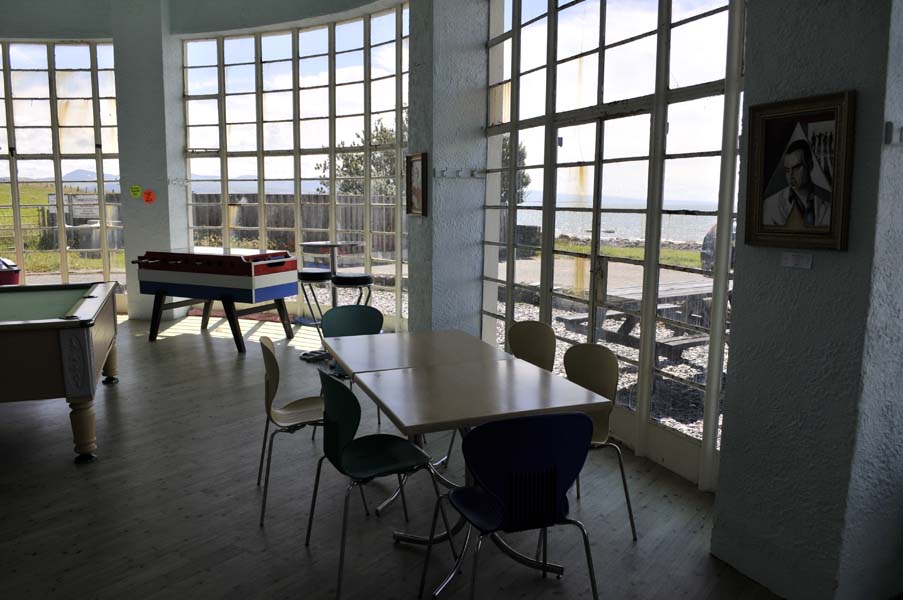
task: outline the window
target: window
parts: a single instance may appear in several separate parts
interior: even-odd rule
[[[0,42],[0,231],[0,256],[14,259],[22,268],[26,284],[50,284],[104,279],[125,282],[125,263],[120,203],[117,126],[112,44],[91,42],[35,43]]]
[[[331,240],[349,243],[339,249],[338,271],[366,271],[374,276],[373,304],[386,315],[406,318],[406,241],[401,200],[404,150],[407,139],[408,5],[400,5],[392,9],[348,21],[309,28],[186,41],[184,56],[185,105],[189,183],[190,238],[194,247],[283,249],[302,256],[306,266],[324,265],[329,256],[302,253],[302,242]],[[326,287],[317,292],[321,304],[331,303]]]
[[[491,0],[488,51],[487,193],[484,212],[483,338],[504,348],[506,331],[514,321],[537,319],[551,324],[559,338],[555,369],[563,374],[562,358],[569,345],[587,342],[605,344],[619,357],[620,369],[618,404],[635,411],[642,386],[652,389],[649,411],[651,421],[701,440],[704,390],[715,378],[707,374],[713,288],[714,231],[718,216],[721,161],[735,161],[737,155],[721,156],[729,9],[727,1],[651,0]],[[641,364],[640,349],[645,343],[655,348],[651,364]],[[648,290],[648,269],[657,270],[658,289]],[[657,80],[657,64],[670,60],[666,79]],[[644,315],[642,306],[655,302],[655,315]],[[667,121],[657,134],[653,126],[660,115]],[[662,192],[655,191],[655,181],[664,181]]]

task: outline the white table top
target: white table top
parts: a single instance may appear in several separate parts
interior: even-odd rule
[[[607,409],[611,401],[565,379],[519,359],[454,363],[360,373],[354,376],[355,381],[382,409],[405,436],[472,426],[489,421],[520,416],[569,412],[591,413]]]
[[[391,333],[361,336],[325,338],[324,346],[346,372],[353,374],[375,371],[467,362],[510,360],[515,358],[473,336],[456,330],[407,333]]]

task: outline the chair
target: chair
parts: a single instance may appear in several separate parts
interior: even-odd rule
[[[570,413],[532,416],[492,422],[475,427],[463,440],[462,448],[467,468],[473,479],[473,484],[455,490],[437,499],[420,587],[421,597],[442,499],[446,499],[469,524],[468,539],[474,527],[479,531],[473,561],[471,598],[475,597],[478,560],[483,538],[500,531],[509,533],[539,529],[543,540],[548,527],[569,524],[579,528],[583,537],[593,596],[597,600],[598,596],[588,535],[584,526],[578,521],[569,519],[567,492],[585,462],[592,434],[592,421],[585,414]],[[454,567],[457,571],[466,550],[466,543]],[[547,545],[543,544],[543,565],[547,563]]]
[[[325,406],[323,418],[324,426],[323,445],[324,455],[318,462],[306,536],[305,545],[309,545],[323,459],[327,459],[341,473],[351,479],[345,493],[336,597],[340,598],[344,561],[349,497],[352,490],[357,487],[363,492],[362,486],[376,478],[395,475],[398,481],[406,522],[408,518],[403,477],[425,468],[432,474],[429,455],[408,440],[394,435],[376,434],[355,438],[360,421],[360,406],[354,393],[337,379],[320,370]],[[433,485],[438,498],[440,492],[434,478]]]
[[[512,353],[516,357],[527,361],[547,371],[552,371],[554,365],[556,345],[555,331],[547,324],[537,321],[522,321],[514,324],[508,331],[508,343]]]
[[[263,526],[268,492],[268,487],[274,437],[280,432],[293,433],[309,425],[313,427],[322,426],[323,410],[324,405],[322,398],[318,396],[299,399],[278,408],[272,406],[279,384],[279,368],[272,340],[267,337],[261,337],[260,342],[265,364],[265,399],[266,419],[257,482],[259,488],[263,468],[264,454],[267,457],[263,496],[260,518],[260,526]],[[269,447],[267,452],[267,435],[271,422],[276,428],[269,436]]]
[[[323,316],[320,323],[320,327],[323,337],[338,337],[380,334],[384,320],[382,313],[377,309],[371,306],[354,304],[335,307],[327,311]],[[333,375],[345,378],[347,374],[336,363]],[[378,425],[381,425],[381,411],[377,407],[377,415]]]
[[[613,352],[606,347],[596,344],[577,344],[568,349],[563,360],[566,373],[569,380],[595,393],[612,400],[616,398],[619,373],[618,360]],[[617,445],[609,441],[609,422],[613,405],[609,405],[607,410],[592,414],[593,425],[592,447],[608,447],[614,449],[617,454],[621,473],[623,487],[633,538],[637,539],[635,526],[621,451]],[[580,498],[580,479],[578,474],[577,483],[577,497]]]

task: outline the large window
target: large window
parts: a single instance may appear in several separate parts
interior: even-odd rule
[[[404,234],[402,202],[403,152],[407,139],[408,6],[399,7],[353,20],[305,29],[185,41],[184,70],[191,241],[195,248],[261,248],[289,250],[303,257],[306,266],[324,265],[329,257],[303,251],[303,242],[331,240],[348,243],[339,248],[338,271],[366,271],[375,277],[373,304],[388,316],[405,316],[406,239]],[[325,286],[317,292],[321,303],[329,304],[329,292]]]
[[[112,44],[90,42],[40,43],[0,42],[0,219],[0,256],[13,259],[24,269],[25,284],[44,284],[115,279],[125,284],[123,238],[121,218],[115,93]]]
[[[705,389],[716,379],[707,372],[710,352],[723,352],[727,348],[710,348],[712,330],[730,325],[711,322],[713,288],[731,283],[713,280],[722,161],[736,161],[736,150],[722,157],[729,8],[727,0],[518,0],[490,0],[487,197],[485,201],[483,338],[504,347],[506,331],[514,321],[537,319],[550,323],[558,335],[557,372],[563,372],[562,358],[569,345],[585,342],[605,344],[620,360],[618,405],[631,412],[644,402],[650,421],[695,440],[702,439]]]

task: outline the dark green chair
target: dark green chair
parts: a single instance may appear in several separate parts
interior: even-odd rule
[[[324,314],[321,319],[320,326],[323,337],[339,337],[380,334],[384,320],[382,313],[377,309],[371,306],[361,305],[344,305],[335,307]],[[334,365],[333,374],[342,378],[349,377],[338,364]],[[377,406],[377,413],[378,425],[381,425],[381,412]]]
[[[430,472],[437,499],[439,490],[433,474],[429,456],[423,450],[404,438],[386,434],[376,434],[355,438],[360,421],[360,405],[354,393],[333,376],[320,371],[324,402],[323,425],[323,440],[324,455],[318,462],[306,536],[305,545],[309,545],[323,460],[328,459],[333,466],[350,480],[345,493],[336,597],[340,597],[346,540],[349,499],[352,490],[380,477],[396,475],[399,484],[405,519],[408,520],[403,477],[425,468]],[[444,510],[442,514],[448,531],[448,523]]]

